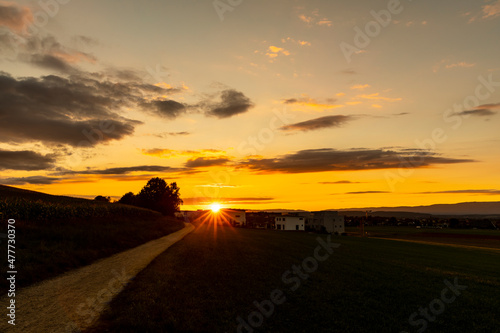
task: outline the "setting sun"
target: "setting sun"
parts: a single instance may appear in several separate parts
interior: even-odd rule
[[[210,205],[210,208],[213,213],[215,213],[219,212],[220,208],[221,210],[221,205],[218,203],[214,203]]]

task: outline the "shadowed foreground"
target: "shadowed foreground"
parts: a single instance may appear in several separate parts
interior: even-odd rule
[[[354,237],[332,237],[332,242],[342,244],[315,267],[312,260],[319,243],[318,237],[326,241],[328,236],[298,232],[284,232],[223,227],[202,226],[159,256],[128,285],[123,292],[111,302],[111,309],[105,312],[97,324],[85,333],[110,332],[252,332],[394,332],[415,332],[426,325],[428,332],[499,332],[499,323],[495,315],[500,303],[496,293],[500,287],[500,254],[486,251]],[[452,300],[431,322],[417,313],[418,324],[409,325],[409,317],[421,308],[428,308],[431,301],[440,297],[442,290],[455,283],[467,288],[454,298],[449,289],[445,295]],[[294,274],[294,264],[301,269]],[[319,251],[320,256],[326,255],[326,251]]]
[[[194,229],[191,224],[186,224],[185,228],[161,238],[137,247],[101,260],[93,264],[67,273],[61,276],[35,285],[16,292],[16,326],[9,325],[5,319],[0,322],[0,332],[8,332],[38,333],[43,332],[78,332],[86,328],[96,320],[106,304],[123,289],[126,284],[139,272],[147,266],[154,258]],[[0,304],[8,304],[8,299],[4,297],[0,300]]]

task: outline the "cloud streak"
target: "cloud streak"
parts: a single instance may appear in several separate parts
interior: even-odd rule
[[[303,95],[302,97],[298,98],[291,98],[283,99],[282,102],[284,104],[298,106],[300,106],[312,109],[321,109],[319,110],[327,109],[331,109],[341,107],[343,107],[343,105],[337,104],[335,104],[336,100],[334,99],[329,99],[327,103],[322,103],[314,99],[307,96],[308,95]]]
[[[24,177],[12,178],[0,179],[0,183],[7,185],[24,185],[28,184],[33,185],[48,185],[56,183],[64,179],[58,178],[42,176],[31,176],[29,177]]]
[[[416,149],[387,150],[383,149],[359,149],[339,150],[328,148],[323,149],[315,149],[303,150],[274,158],[250,158],[240,163],[240,167],[261,173],[300,173],[319,172],[338,171],[371,170],[399,168],[409,163],[415,168],[426,167],[439,164],[450,164],[474,162],[474,160],[468,159],[459,159],[444,157],[432,152]]]
[[[12,151],[0,150],[0,170],[21,170],[26,171],[45,170],[52,169],[56,161],[54,156],[48,155],[43,155],[36,152],[30,151]]]
[[[230,160],[229,158],[213,158],[199,157],[197,158],[188,160],[185,165],[188,168],[195,168],[206,167],[219,166],[227,164]]]
[[[391,193],[393,192],[385,191],[358,191],[354,192],[347,192],[343,194],[348,195],[355,195],[372,194],[382,194]]]
[[[330,185],[345,184],[358,184],[362,182],[356,182],[345,180],[339,180],[341,181],[329,182],[319,182],[318,184],[326,185]]]
[[[459,112],[456,114],[462,116],[466,116],[487,117],[497,114],[497,111],[493,111],[496,109],[500,109],[500,103],[496,103],[492,104],[486,104],[480,105],[474,108],[469,110],[465,110],[461,112]]]
[[[418,194],[468,194],[489,195],[500,195],[500,190],[488,189],[467,189],[465,190],[452,190],[438,191],[422,192],[418,192]]]
[[[287,125],[280,127],[280,130],[285,131],[304,131],[302,132],[309,131],[318,130],[326,128],[339,127],[350,121],[354,119],[354,116],[335,115],[330,116],[321,117],[302,122],[300,122],[293,124]]]
[[[166,173],[187,171],[183,168],[174,168],[166,166],[150,165],[143,165],[141,166],[125,167],[121,167],[102,169],[93,169],[79,171],[67,170],[63,170],[55,172],[54,175],[124,175],[129,174],[135,172],[162,172]]]

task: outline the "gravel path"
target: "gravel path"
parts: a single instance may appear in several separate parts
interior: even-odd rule
[[[16,326],[8,325],[5,306],[9,304],[9,299],[5,296],[0,301],[4,313],[0,322],[0,332],[46,333],[51,332],[79,332],[90,326],[98,317],[105,307],[124,287],[134,276],[142,270],[156,257],[172,245],[194,230],[194,226],[187,222],[184,229],[137,247],[98,261],[93,264],[71,271],[53,279],[48,280],[23,289],[16,293]]]

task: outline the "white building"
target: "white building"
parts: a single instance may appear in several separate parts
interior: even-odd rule
[[[345,232],[344,216],[339,216],[337,211],[322,211],[318,212],[314,212],[312,221],[311,226],[312,229],[318,231],[325,231],[328,233],[336,233],[340,234]]]
[[[245,210],[233,209],[221,209],[222,220],[224,220],[224,222],[228,222],[232,225],[241,227],[246,225],[246,214]]]
[[[301,216],[282,215],[282,216],[275,217],[275,224],[276,230],[297,230],[304,231],[305,229],[305,218]]]

